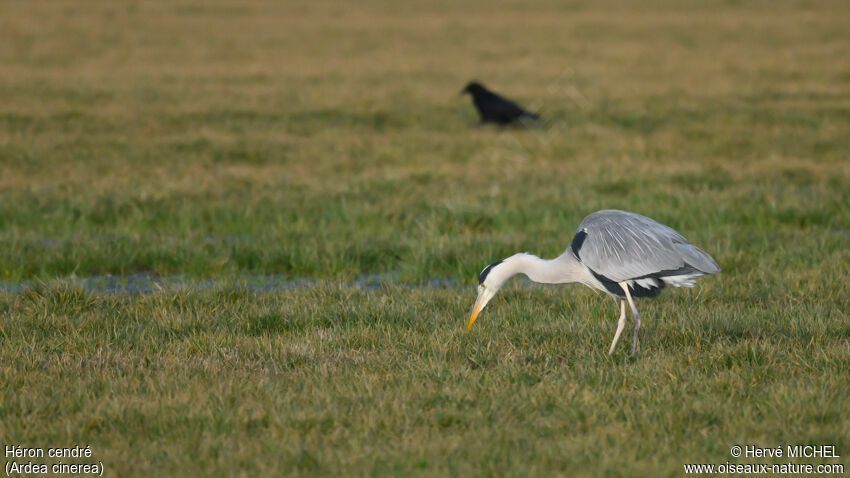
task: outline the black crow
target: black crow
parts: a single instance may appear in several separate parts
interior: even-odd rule
[[[501,125],[506,125],[518,119],[525,118],[536,119],[540,118],[537,114],[527,111],[515,103],[489,90],[479,83],[474,81],[468,84],[461,92],[461,94],[469,93],[478,112],[482,123],[492,122]]]

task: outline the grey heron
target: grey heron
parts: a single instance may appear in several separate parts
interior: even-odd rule
[[[519,253],[486,266],[479,275],[478,295],[467,326],[469,331],[481,311],[508,279],[517,274],[524,274],[533,282],[554,284],[577,282],[604,292],[619,300],[620,314],[616,331],[608,353],[613,352],[626,323],[626,301],[631,308],[634,322],[632,353],[636,353],[640,323],[640,315],[633,301],[637,298],[657,296],[666,285],[693,287],[697,276],[720,273],[720,268],[709,254],[694,246],[683,236],[671,228],[643,215],[619,210],[601,210],[586,216],[580,223],[568,248],[557,258],[548,260],[526,253]]]

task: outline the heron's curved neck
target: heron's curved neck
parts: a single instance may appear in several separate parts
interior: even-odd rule
[[[552,284],[576,282],[587,283],[590,272],[568,251],[555,259],[547,260],[531,254],[521,253],[507,258],[504,262],[511,270],[512,274],[525,274],[531,280],[535,282]]]

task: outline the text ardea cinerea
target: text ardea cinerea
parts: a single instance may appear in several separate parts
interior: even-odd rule
[[[647,217],[631,212],[616,210],[603,210],[588,215],[580,223],[569,248],[557,258],[548,261],[527,253],[519,253],[489,265],[483,269],[479,277],[478,296],[468,323],[467,330],[472,326],[478,315],[507,279],[517,274],[524,274],[534,282],[551,284],[579,282],[620,299],[620,316],[609,354],[613,352],[626,322],[626,300],[632,310],[634,321],[632,353],[636,352],[640,317],[633,298],[654,297],[668,284],[678,287],[692,287],[697,276],[720,273],[720,268],[710,255],[691,244],[678,232]]]

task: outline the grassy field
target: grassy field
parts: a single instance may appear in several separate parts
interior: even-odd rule
[[[850,464],[850,320],[850,5],[843,1],[609,2],[358,2],[58,2],[11,0],[0,3],[0,285],[0,442],[41,448],[89,445],[109,476],[387,476],[680,476],[685,463],[770,462],[729,456],[731,445],[833,444],[843,458],[803,462]],[[581,287],[543,287],[516,281],[492,301],[469,334],[462,331],[475,295],[474,278],[485,264],[522,250],[550,258],[563,252],[583,215],[605,207],[634,210],[672,226],[715,257],[724,271],[691,290],[673,290],[642,304],[641,353],[631,358],[626,345],[606,356],[618,313],[612,300]],[[473,77],[541,113],[545,120],[524,129],[475,128],[476,114],[460,90]],[[87,291],[78,277],[169,277],[200,285],[137,293]],[[315,286],[259,291],[245,284],[262,277],[314,282]],[[361,277],[379,277],[381,288],[357,287]]]

